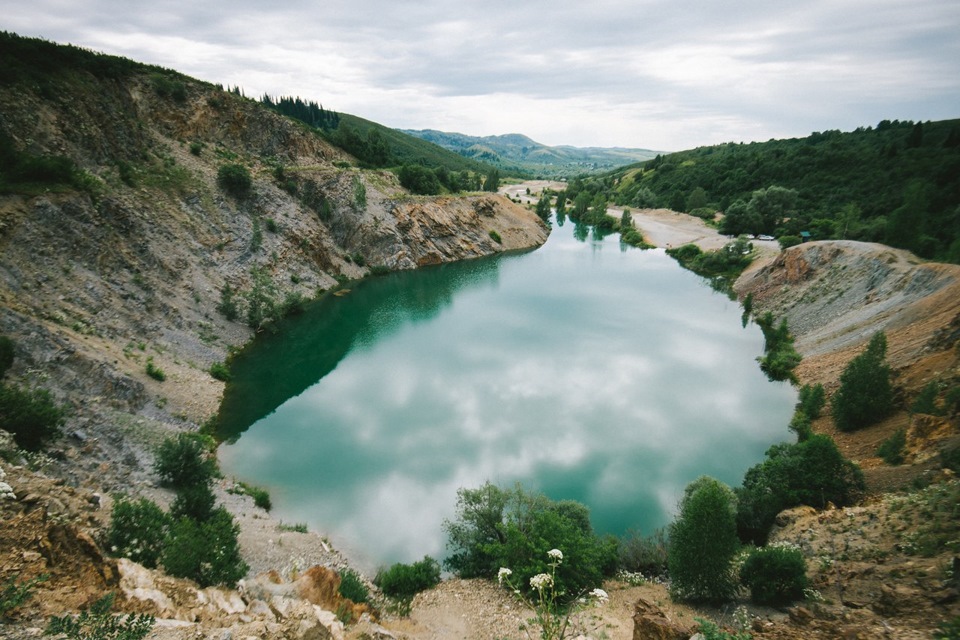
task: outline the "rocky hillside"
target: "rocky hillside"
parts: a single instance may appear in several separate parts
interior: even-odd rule
[[[12,375],[46,385],[76,409],[69,430],[81,438],[114,442],[104,459],[129,461],[132,470],[144,462],[128,437],[117,438],[118,425],[104,426],[102,416],[118,413],[113,421],[147,439],[135,425],[152,421],[161,429],[191,427],[214,414],[223,385],[206,372],[212,363],[225,360],[228,349],[253,335],[243,315],[255,279],[277,304],[309,298],[373,271],[403,269],[541,245],[547,229],[530,213],[495,195],[425,198],[408,196],[389,172],[360,171],[347,156],[313,132],[239,96],[190,79],[143,72],[116,78],[76,70],[53,75],[42,89],[22,83],[0,87],[0,129],[20,152],[35,157],[66,156],[83,171],[86,190],[61,187],[0,196],[0,331],[16,340],[18,358]],[[218,172],[225,164],[244,167],[253,185],[243,193],[229,192],[218,184]],[[239,319],[233,323],[216,310],[227,285],[237,294]],[[93,456],[85,469],[70,471],[81,482],[99,482]],[[161,383],[145,375],[147,358],[168,377]],[[175,95],[162,89],[171,81],[179,88]]]
[[[361,277],[539,246],[549,231],[533,213],[494,193],[428,198],[410,196],[390,172],[360,170],[353,159],[310,130],[234,93],[171,72],[78,52],[45,63],[3,60],[0,90],[0,333],[13,339],[15,359],[4,382],[49,390],[69,414],[62,435],[45,454],[22,456],[8,442],[0,448],[4,510],[0,530],[0,583],[49,574],[25,616],[54,614],[92,604],[94,594],[118,588],[125,573],[97,546],[111,495],[119,491],[168,501],[150,470],[155,446],[173,432],[196,429],[215,414],[225,385],[208,372],[273,318]],[[289,533],[286,562],[300,549],[308,563],[343,563],[317,536]],[[149,605],[151,613],[188,620],[203,616],[192,611],[215,596],[192,593],[180,603]],[[253,524],[240,535],[246,550],[274,543],[275,524],[259,541]],[[231,504],[221,488],[219,495],[244,523],[262,518],[250,504]],[[70,180],[47,176],[44,168],[72,166]],[[224,313],[224,291],[233,292],[236,315]],[[159,593],[163,591],[134,583],[123,593]],[[298,633],[317,638],[316,615]],[[260,571],[275,554],[266,554],[252,564]],[[247,609],[233,603],[225,607],[234,618]],[[224,179],[224,166],[248,181]],[[248,316],[254,303],[263,311],[257,319]]]
[[[804,358],[796,372],[802,383],[822,383],[830,396],[838,387],[840,375],[848,362],[861,351],[875,332],[884,331],[888,340],[888,360],[894,371],[899,410],[893,416],[873,427],[850,434],[836,431],[829,416],[822,418],[814,427],[833,436],[846,454],[866,469],[868,483],[877,490],[899,488],[916,476],[937,467],[939,450],[957,445],[958,433],[956,417],[911,415],[908,408],[924,386],[935,381],[944,391],[960,383],[960,266],[921,261],[909,252],[877,244],[846,241],[827,241],[801,244],[751,268],[735,284],[741,299],[751,294],[756,313],[771,311],[776,318],[785,318]],[[897,467],[882,464],[876,456],[878,445],[900,428],[908,430],[908,465]]]

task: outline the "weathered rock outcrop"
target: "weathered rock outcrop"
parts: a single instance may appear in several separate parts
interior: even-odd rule
[[[633,619],[634,623],[632,640],[687,640],[691,637],[692,631],[676,622],[670,620],[662,610],[652,603],[641,598],[635,603]]]
[[[908,328],[915,333],[923,332],[925,340],[936,330],[930,327],[946,326],[960,314],[960,266],[923,262],[908,252],[877,244],[848,241],[823,241],[801,244],[780,253],[774,258],[750,269],[737,282],[735,288],[741,299],[752,293],[754,308],[759,312],[772,311],[775,317],[787,319],[798,349],[805,357],[840,351],[866,342],[875,331],[882,330],[892,333]],[[925,345],[911,341],[902,355],[918,356]]]

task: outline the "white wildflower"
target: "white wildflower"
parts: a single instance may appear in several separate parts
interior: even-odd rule
[[[504,581],[508,579],[512,572],[509,568],[505,568],[501,567],[498,572],[497,580],[498,578],[498,583],[502,585]]]
[[[530,577],[530,583],[531,587],[539,591],[541,591],[553,585],[553,579],[551,575],[543,573]]]
[[[602,602],[606,602],[609,598],[607,592],[600,588],[596,588],[591,591],[589,595],[593,597]]]
[[[563,553],[558,549],[554,548],[547,552],[548,557],[555,560],[560,561],[563,559]]]

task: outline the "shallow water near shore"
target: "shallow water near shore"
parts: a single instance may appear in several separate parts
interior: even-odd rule
[[[705,473],[734,486],[771,444],[788,439],[787,426],[797,394],[788,384],[768,382],[756,361],[764,341],[756,325],[741,326],[741,308],[660,251],[622,248],[617,236],[589,237],[569,223],[555,227],[546,245],[535,251],[399,273],[361,282],[343,297],[328,296],[282,324],[277,334],[261,336],[237,358],[220,413],[226,443],[219,452],[225,474],[270,489],[276,515],[287,522],[305,522],[365,567],[446,554],[442,520],[453,517],[457,490],[490,481],[505,487],[516,482],[556,499],[573,499],[588,505],[596,531],[619,535],[633,528],[647,534],[669,522],[685,485]]]

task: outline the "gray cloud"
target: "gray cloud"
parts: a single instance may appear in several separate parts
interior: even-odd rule
[[[746,141],[807,134],[815,130],[871,125],[884,118],[924,120],[956,117],[960,96],[960,7],[951,0],[922,0],[914,3],[819,0],[801,4],[752,1],[737,3],[606,0],[592,3],[518,2],[454,3],[446,0],[406,3],[360,0],[319,3],[299,0],[269,6],[255,1],[188,3],[182,0],[142,2],[40,0],[5,11],[9,30],[73,43],[177,69],[210,81],[243,86],[248,94],[296,94],[391,126],[456,130],[479,135],[519,131],[549,144],[612,145],[675,149],[730,140]]]

